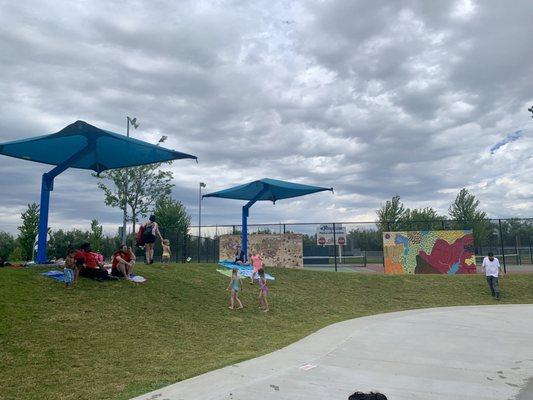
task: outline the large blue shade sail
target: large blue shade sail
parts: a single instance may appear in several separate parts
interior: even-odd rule
[[[250,207],[257,201],[271,201],[275,203],[278,200],[302,196],[323,191],[333,191],[333,188],[329,188],[307,185],[265,178],[260,180],[255,181],[216,192],[207,194],[201,197],[214,197],[230,199],[248,200],[247,204],[243,206],[242,213],[242,247],[245,257],[248,257],[247,248],[247,222]]]
[[[70,164],[68,168],[75,168],[92,170],[98,173],[110,169],[121,168],[168,161],[186,158],[196,159],[195,156],[161,147],[139,140],[98,128],[83,121],[77,121],[58,132],[53,134],[15,141],[0,144],[0,154],[37,162],[54,165],[60,165],[74,155],[79,154]]]
[[[76,121],[58,132],[53,134],[15,141],[0,144],[0,154],[36,162],[57,166],[42,176],[37,263],[43,263],[47,261],[46,251],[48,226],[49,197],[54,185],[54,178],[69,168],[75,168],[92,170],[98,173],[111,169],[123,168],[187,158],[196,159],[195,156],[171,150],[98,128],[83,121]]]
[[[302,196],[323,191],[333,191],[333,188],[327,188],[307,185],[272,179],[266,178],[255,181],[216,192],[210,193],[202,197],[217,197],[221,198],[260,201],[270,201],[275,202],[278,200]]]

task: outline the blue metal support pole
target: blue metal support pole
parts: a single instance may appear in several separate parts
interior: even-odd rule
[[[50,191],[53,190],[53,178],[49,177],[48,172],[42,175],[41,197],[40,201],[39,222],[38,245],[38,250],[36,262],[40,264],[47,262],[46,249],[48,229],[48,219],[49,207]]]
[[[244,254],[245,262],[248,260],[247,245],[247,219],[249,215],[249,209],[253,203],[251,204],[249,203],[244,206],[243,205],[242,214],[242,250]]]
[[[43,174],[42,178],[41,195],[39,217],[38,248],[36,263],[40,264],[48,262],[46,253],[47,247],[48,223],[49,205],[50,193],[53,189],[54,178],[73,165],[73,163],[89,151],[94,147],[94,142],[87,145],[87,146],[51,170],[50,172]]]
[[[267,189],[265,185],[262,190],[251,200],[243,207],[242,214],[242,250],[244,253],[246,263],[248,260],[248,254],[247,249],[248,245],[247,234],[247,221],[249,214],[249,210],[252,205],[261,198],[261,197]]]

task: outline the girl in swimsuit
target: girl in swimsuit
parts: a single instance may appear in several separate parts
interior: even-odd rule
[[[240,288],[241,286],[242,288],[242,280],[238,274],[238,272],[237,268],[233,268],[230,282],[226,290],[231,290],[230,305],[229,309],[234,309],[234,302],[236,301],[239,305],[238,309],[243,309],[243,305],[241,301],[238,296],[238,292]]]
[[[265,312],[269,312],[269,308],[267,299],[268,289],[264,272],[265,271],[261,268],[258,272],[259,276],[259,283],[260,287],[259,300],[260,309],[262,309],[264,313]]]

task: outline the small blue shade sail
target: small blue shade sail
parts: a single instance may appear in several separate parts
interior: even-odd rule
[[[264,178],[260,180],[255,181],[216,192],[207,194],[201,197],[214,197],[231,199],[248,200],[247,204],[242,207],[242,249],[246,260],[248,256],[248,245],[247,222],[249,215],[249,209],[256,201],[271,201],[274,203],[278,200],[302,196],[323,191],[333,191],[333,188],[327,188],[294,183],[285,181]]]
[[[0,144],[0,154],[17,158],[53,165],[60,165],[66,161],[74,155],[79,154],[77,158],[69,163],[68,167],[73,168],[93,170],[98,173],[109,169],[122,168],[169,161],[186,158],[197,159],[195,156],[161,147],[139,140],[98,128],[83,121],[76,121],[56,133],[47,135]]]
[[[266,178],[255,181],[216,192],[210,193],[202,197],[213,197],[254,201],[270,201],[275,202],[278,200],[302,196],[323,191],[333,191],[333,188],[327,188],[307,185],[272,179]]]

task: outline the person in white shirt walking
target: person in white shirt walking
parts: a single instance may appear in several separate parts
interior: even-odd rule
[[[499,261],[496,257],[495,259],[493,252],[489,252],[487,257],[483,259],[482,267],[484,271],[486,276],[487,282],[491,291],[492,296],[496,298],[496,300],[500,300],[499,281],[498,283],[500,273],[503,274]]]

